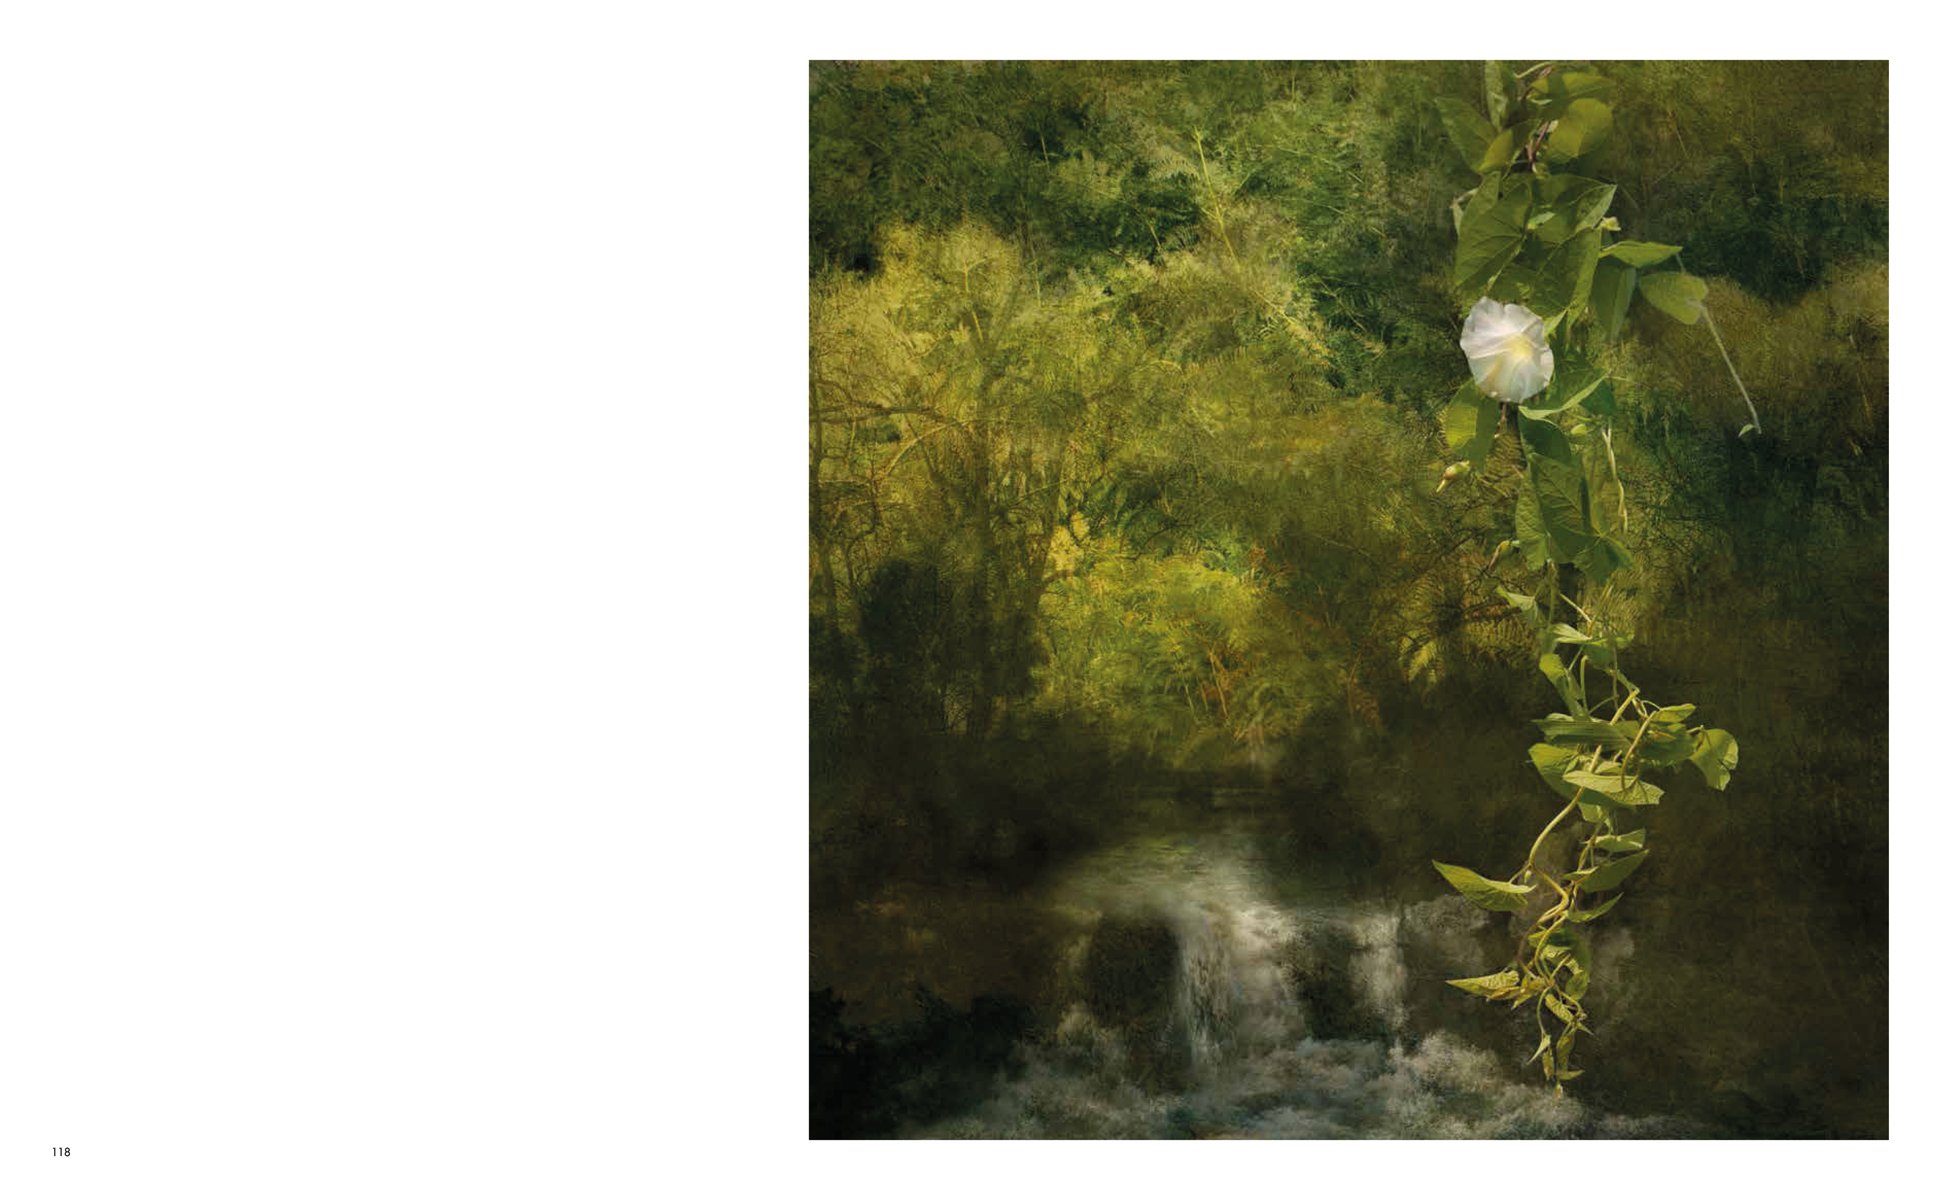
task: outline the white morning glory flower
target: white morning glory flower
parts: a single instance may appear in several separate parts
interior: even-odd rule
[[[1498,400],[1519,403],[1544,390],[1554,373],[1553,353],[1547,343],[1543,319],[1518,303],[1502,304],[1485,297],[1476,302],[1466,320],[1460,344],[1468,358],[1476,385],[1486,394]]]

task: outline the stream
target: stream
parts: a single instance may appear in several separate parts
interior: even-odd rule
[[[927,1075],[908,1082],[916,1117],[902,1113],[892,1135],[927,1138],[1275,1138],[1679,1137],[1705,1132],[1686,1121],[1602,1112],[1571,1094],[1559,1097],[1521,1057],[1534,1043],[1518,1015],[1465,996],[1442,981],[1496,969],[1512,945],[1506,918],[1472,909],[1454,895],[1408,905],[1338,898],[1267,858],[1264,830],[1243,816],[1207,828],[1134,840],[1076,861],[1017,904],[909,896],[877,913],[901,925],[901,946],[923,956],[957,908],[971,907],[972,938],[1002,940],[1025,928],[1054,948],[1038,978],[1014,988],[1033,992],[1040,1020],[1010,1040],[985,1082],[951,1113],[930,1112]],[[1631,950],[1628,929],[1593,938],[1595,989],[1602,990]]]

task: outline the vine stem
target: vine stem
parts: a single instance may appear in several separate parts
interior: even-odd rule
[[[1533,868],[1535,857],[1547,837],[1558,825],[1562,820],[1576,810],[1579,801],[1573,798],[1545,827],[1533,843],[1526,860],[1526,867]],[[1580,786],[1575,794],[1580,797],[1583,790]]]
[[[1629,533],[1629,521],[1624,488],[1617,466],[1617,462],[1612,444],[1610,427],[1607,423],[1602,433],[1608,460],[1618,492],[1619,510],[1623,531]]]
[[[1706,304],[1701,300],[1700,311],[1726,366],[1748,409],[1752,419],[1753,430],[1756,435],[1763,432],[1759,414],[1732,360]],[[1681,255],[1675,255],[1675,260],[1680,270],[1685,270]]]
[[[1727,367],[1747,406],[1752,419],[1754,433],[1759,434],[1763,432],[1758,413],[1730,357],[1708,309],[1701,303],[1701,313]]]

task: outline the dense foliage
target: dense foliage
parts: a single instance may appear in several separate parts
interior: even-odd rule
[[[1436,894],[1429,858],[1485,864],[1528,842],[1558,803],[1536,785],[1522,726],[1528,714],[1597,699],[1537,673],[1539,626],[1571,678],[1602,670],[1611,630],[1633,630],[1632,689],[1693,704],[1739,736],[1740,784],[1661,808],[1656,859],[1607,842],[1592,860],[1645,861],[1616,920],[1639,932],[1628,1036],[1658,1039],[1657,1069],[1612,1055],[1592,1083],[1620,1102],[1655,1102],[1681,1073],[1729,1118],[1777,1133],[1875,1130],[1885,1120],[1887,303],[1886,74],[1883,64],[1600,64],[1604,103],[1603,129],[1536,143],[1551,173],[1615,185],[1595,223],[1515,194],[1491,151],[1507,125],[1539,118],[1522,90],[1484,97],[1481,64],[899,64],[816,65],[811,94],[810,574],[815,923],[899,878],[1033,881],[1066,855],[1146,820],[1147,795],[1249,781],[1287,796],[1300,840],[1351,870],[1349,884],[1418,899]],[[1524,426],[1482,441],[1453,414],[1463,316],[1481,293],[1531,300],[1565,245],[1591,261],[1572,276],[1560,387]],[[1511,523],[1519,497],[1554,462],[1577,473],[1580,529],[1559,530],[1565,588],[1524,586],[1538,544]],[[1693,276],[1709,289],[1713,330],[1617,303],[1623,291],[1685,314]],[[1761,413],[1761,432],[1721,358],[1716,329]],[[1644,251],[1626,244],[1683,245],[1686,273]],[[1514,236],[1482,247],[1466,231],[1491,217]],[[1506,169],[1532,141],[1519,127],[1500,151]],[[1546,613],[1559,591],[1588,611]]]

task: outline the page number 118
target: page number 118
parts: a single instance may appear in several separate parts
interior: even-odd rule
[[[52,1147],[52,1154],[57,1157],[66,1157],[70,1155],[70,1147]]]

